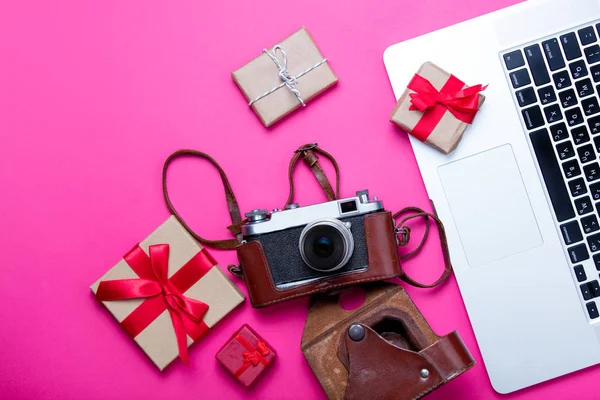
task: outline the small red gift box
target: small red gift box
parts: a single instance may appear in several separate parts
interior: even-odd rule
[[[219,351],[216,355],[216,358],[223,367],[242,384],[247,387],[251,385],[272,363],[276,357],[275,351],[249,326],[244,324]]]

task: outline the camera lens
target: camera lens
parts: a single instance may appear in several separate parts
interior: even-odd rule
[[[334,246],[332,241],[327,237],[319,237],[314,244],[314,251],[317,256],[322,257],[329,257],[334,251]]]
[[[301,255],[305,263],[310,267],[318,271],[325,272],[334,271],[343,267],[351,257],[354,247],[353,237],[348,226],[336,219],[321,219],[312,222],[305,227],[300,236],[299,245]]]

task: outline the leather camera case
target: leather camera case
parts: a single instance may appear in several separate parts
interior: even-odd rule
[[[394,399],[419,399],[474,366],[475,362],[456,331],[442,337],[435,334],[403,288],[391,283],[377,282],[361,286],[367,291],[366,299],[361,307],[351,311],[340,308],[338,295],[320,295],[313,298],[302,338],[301,347],[304,355],[329,398],[333,400]]]
[[[237,254],[242,269],[252,305],[258,308],[299,297],[327,291],[364,282],[383,280],[392,278],[401,275],[401,271],[398,258],[396,237],[394,233],[394,222],[391,213],[383,211],[371,214],[365,216],[364,225],[368,264],[367,269],[338,275],[326,276],[315,281],[284,289],[276,287],[271,274],[271,270],[260,241],[251,241],[237,246]]]

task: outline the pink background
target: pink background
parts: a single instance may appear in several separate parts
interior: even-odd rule
[[[0,398],[15,399],[185,399],[227,399],[247,397],[263,399],[323,399],[323,392],[298,348],[307,311],[306,298],[255,311],[247,301],[190,351],[191,369],[177,361],[160,374],[102,306],[95,303],[88,287],[138,241],[142,239],[169,216],[161,196],[160,175],[161,162],[173,150],[184,147],[202,149],[217,158],[228,173],[243,209],[282,207],[287,195],[286,167],[293,150],[302,143],[316,141],[336,156],[342,168],[342,194],[346,196],[366,187],[382,198],[390,211],[409,205],[428,207],[428,200],[407,137],[387,122],[394,100],[382,62],[383,51],[391,44],[516,3],[512,0],[482,0],[276,1],[55,1],[1,1],[0,7],[0,184],[2,188],[0,244]],[[303,25],[307,27],[340,78],[339,85],[269,130],[264,129],[231,79],[230,72]],[[491,387],[453,277],[438,290],[407,289],[436,332],[443,335],[456,328],[479,363],[475,368],[431,395],[431,399],[500,398]],[[191,161],[174,164],[171,176],[172,195],[177,205],[197,230],[212,238],[226,237],[227,213],[216,172],[201,162]],[[213,356],[232,332],[247,322],[278,350],[278,362],[251,391],[246,391],[218,366]],[[505,398],[592,398],[600,373],[597,366],[518,393]],[[404,265],[416,278],[431,279],[442,269],[438,240],[431,240],[423,253]],[[296,173],[300,189],[297,201],[304,205],[325,200],[306,167]],[[223,267],[235,260],[235,253],[212,251]],[[244,291],[243,281],[234,281]]]

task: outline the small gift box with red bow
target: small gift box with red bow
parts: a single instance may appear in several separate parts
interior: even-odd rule
[[[178,356],[188,365],[187,348],[209,331],[211,327],[244,301],[244,296],[224,274],[207,250],[192,238],[175,217],[171,216],[148,237],[132,249],[111,269],[95,283],[91,287],[96,299],[102,302],[118,321],[127,334],[134,339],[158,368],[162,370]]]
[[[458,78],[430,62],[426,62],[420,68],[408,85],[406,90],[400,97],[391,115],[390,120],[414,137],[446,154],[455,150],[467,126],[472,123],[474,118],[486,98],[479,92],[486,90],[482,85],[468,86]]]
[[[276,356],[275,351],[251,328],[247,325],[243,325],[221,349],[216,355],[216,358],[222,366],[242,384],[247,387],[251,385],[272,363]]]

